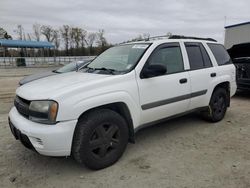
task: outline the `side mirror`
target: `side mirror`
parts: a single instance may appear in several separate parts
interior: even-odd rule
[[[149,78],[157,76],[163,75],[167,72],[167,68],[163,65],[159,64],[152,64],[154,65],[149,65],[143,69],[141,74],[141,78]]]

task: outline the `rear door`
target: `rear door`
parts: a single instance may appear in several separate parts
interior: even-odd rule
[[[184,44],[185,46],[189,61],[190,67],[189,76],[190,74],[191,88],[191,102],[189,108],[190,110],[208,105],[209,101],[208,96],[208,88],[212,85],[212,81],[217,75],[215,74],[217,74],[214,67],[213,68],[212,62],[204,46],[201,42],[185,42]]]

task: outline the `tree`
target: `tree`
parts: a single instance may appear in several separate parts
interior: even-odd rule
[[[12,40],[12,36],[10,35],[8,35],[7,31],[4,36],[4,38],[8,40]]]
[[[0,27],[0,39],[5,39],[10,40],[8,39],[12,40],[12,37],[9,35],[8,34],[4,29]],[[4,53],[4,57],[6,55],[9,55],[9,52],[7,47],[0,47],[0,53],[2,49]]]
[[[84,48],[85,44],[87,45],[86,39],[87,33],[88,32],[83,29],[81,29],[80,36],[80,42],[81,48]]]
[[[73,40],[75,44],[75,47],[78,48],[80,47],[81,39],[82,29],[77,27],[73,28],[72,27],[73,36]]]
[[[0,39],[11,39],[13,38],[9,35],[8,34],[4,29],[0,27]]]
[[[89,33],[87,37],[86,44],[88,45],[89,49],[89,55],[93,55],[92,54],[93,45],[95,41],[97,36],[96,33]]]
[[[33,30],[34,34],[32,35],[34,35],[34,39],[37,41],[40,41],[41,33],[41,25],[36,23],[34,24],[33,25]]]
[[[60,45],[60,34],[59,30],[54,30],[53,34],[54,42],[53,40],[56,50],[58,50]]]
[[[17,25],[17,29],[14,30],[14,32],[18,35],[18,39],[20,40],[24,40],[25,39],[25,35],[24,30],[22,26],[23,25]]]
[[[29,32],[27,35],[27,38],[30,42],[32,39],[31,34]]]
[[[41,27],[41,32],[45,37],[48,42],[53,42],[54,38],[53,39],[54,34],[53,36],[54,32],[54,28],[53,30],[52,26],[48,25],[44,25],[42,26]]]
[[[66,53],[68,56],[69,47],[70,33],[70,26],[66,25],[63,25],[60,29],[60,31],[62,38],[64,42]]]
[[[74,47],[74,38],[73,34],[74,36],[72,28],[70,26],[69,33],[69,48],[70,46],[71,56],[72,54],[72,50]]]
[[[2,28],[0,28],[0,39],[4,39],[5,37],[4,38],[5,34],[6,33],[8,33]]]
[[[42,25],[35,22],[32,26],[32,31],[28,33],[24,31],[23,25],[17,25],[14,31],[17,39],[22,40],[31,40],[40,41],[45,38],[49,42],[54,44],[55,50],[59,52],[63,55],[96,55],[110,47],[105,37],[105,32],[102,28],[97,32],[89,32],[80,27],[72,27],[68,25],[63,25],[59,28],[55,28],[50,25]],[[11,39],[13,38],[2,28],[0,28],[0,38]],[[21,47],[21,52],[24,53],[25,49]],[[145,35],[140,35],[145,38],[147,37],[145,33]],[[51,53],[50,49],[49,51],[50,55]],[[38,52],[39,54],[39,49]]]
[[[106,46],[107,46],[107,41],[105,37],[104,36],[105,31],[102,29],[100,29],[97,33],[97,43],[100,48],[101,46],[101,50],[104,51]]]
[[[148,33],[143,33],[142,37],[144,38],[142,39],[146,39],[145,40],[150,38],[150,34]]]

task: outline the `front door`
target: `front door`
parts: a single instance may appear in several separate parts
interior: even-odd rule
[[[158,120],[174,115],[187,111],[190,100],[190,83],[189,76],[188,72],[185,72],[181,49],[179,43],[167,43],[159,46],[155,49],[149,58],[144,67],[153,64],[160,64],[166,67],[167,71],[165,75],[158,76],[149,78],[144,78],[138,77],[137,80],[139,91],[140,101],[142,112],[141,124],[144,124]]]

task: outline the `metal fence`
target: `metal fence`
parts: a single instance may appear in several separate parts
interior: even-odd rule
[[[66,64],[74,61],[87,60],[93,59],[96,56],[58,56],[56,57],[23,57],[21,58],[26,58],[25,59],[26,66],[30,67],[35,66],[50,66],[62,64]],[[16,67],[16,59],[17,59],[22,57],[4,57],[0,57],[0,67]]]

